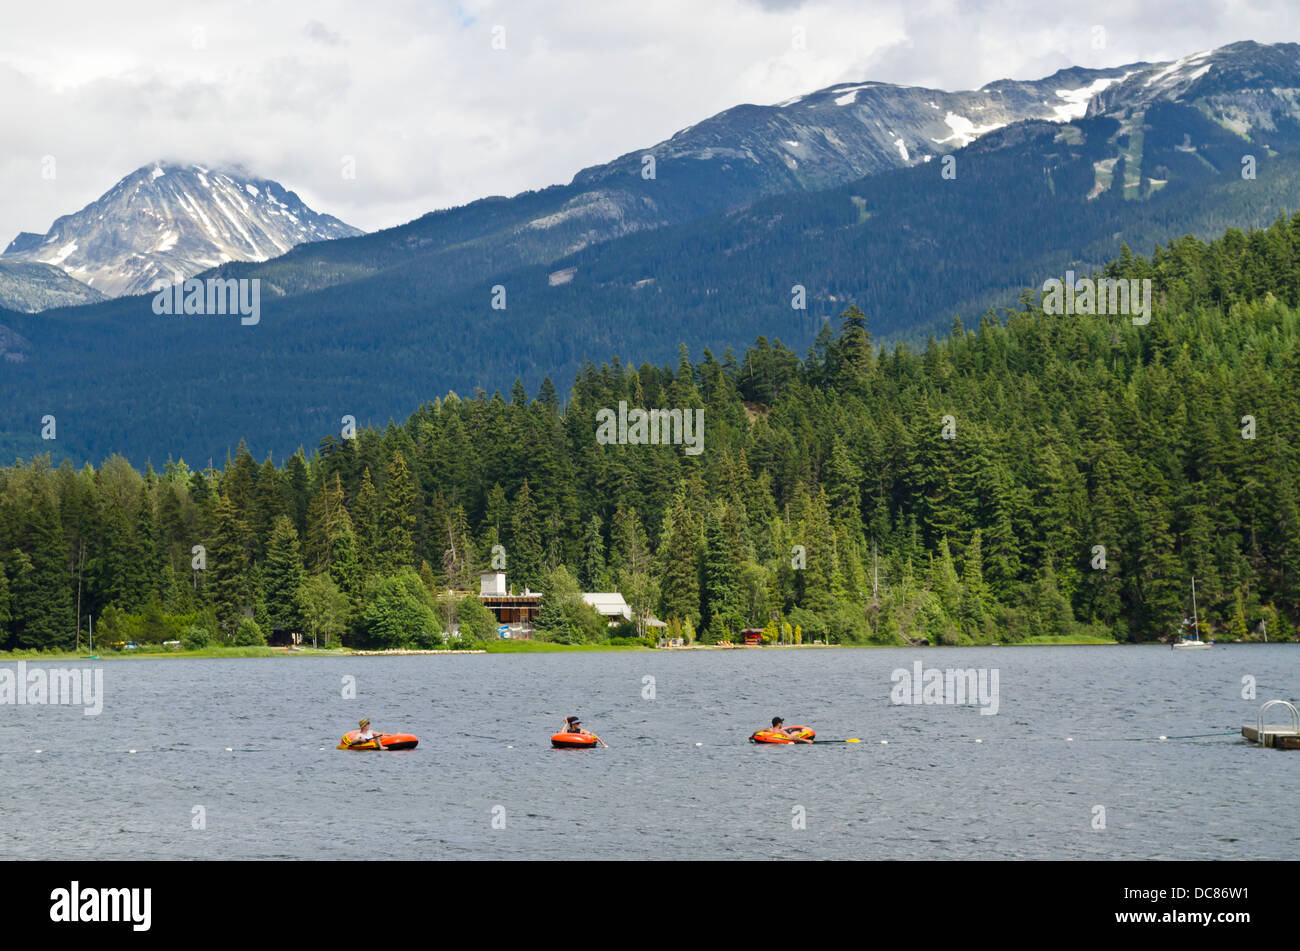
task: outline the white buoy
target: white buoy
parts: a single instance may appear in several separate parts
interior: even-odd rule
[[[881,745],[887,745],[889,741],[885,740],[881,740]]]
[[[696,742],[695,745],[697,747],[702,747],[703,744],[700,742]]]
[[[39,754],[43,752],[42,750],[38,749],[34,751],[34,753]]]
[[[1067,742],[1073,742],[1074,740],[1074,738],[1072,737],[1068,737],[1066,738]]]
[[[135,754],[136,752],[136,750],[135,749],[132,749],[128,750],[129,755],[130,754]]]
[[[1167,736],[1161,735],[1158,739],[1163,742],[1167,740]]]
[[[225,748],[225,751],[233,751],[232,748]]]
[[[508,749],[513,749],[513,746],[508,745],[507,748]]]
[[[982,743],[983,742],[982,739],[978,739],[977,737],[974,742],[978,744]]]

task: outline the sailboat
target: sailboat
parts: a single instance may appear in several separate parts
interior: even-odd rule
[[[1199,636],[1199,620],[1195,592],[1195,580],[1193,576],[1192,584],[1193,618],[1191,637],[1182,633],[1170,646],[1176,650],[1209,650],[1213,645],[1213,641],[1200,641]]]
[[[99,655],[93,652],[93,614],[89,618],[89,623],[90,639],[89,650],[92,652],[88,655],[82,655],[82,659],[99,659]]]

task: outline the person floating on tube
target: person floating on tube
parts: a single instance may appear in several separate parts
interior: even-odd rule
[[[798,731],[794,728],[785,728],[783,718],[778,717],[774,717],[772,721],[771,731],[784,733],[790,736],[794,742],[799,742],[812,744],[813,740],[799,737],[795,735]]]
[[[356,735],[349,745],[354,746],[358,746],[377,739],[378,735],[370,729],[370,718],[364,718],[359,721],[359,729]]]
[[[592,732],[582,729],[579,718],[572,716],[568,716],[565,721],[565,725],[560,732],[574,734],[592,737],[603,746],[607,746],[603,740]]]

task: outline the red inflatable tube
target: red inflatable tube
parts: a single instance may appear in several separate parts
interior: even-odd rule
[[[553,734],[551,741],[554,748],[590,748],[597,745],[597,738],[591,734],[573,733],[562,733]]]
[[[402,750],[415,748],[418,743],[418,738],[409,734],[378,734],[376,738],[359,743],[355,743],[359,731],[354,730],[345,735],[340,741],[336,749],[365,750]]]

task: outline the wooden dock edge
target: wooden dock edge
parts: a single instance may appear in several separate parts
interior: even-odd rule
[[[1243,725],[1241,735],[1251,742],[1266,748],[1291,749],[1300,749],[1300,733],[1296,733],[1288,726],[1270,727],[1266,725],[1262,731],[1253,725]]]

